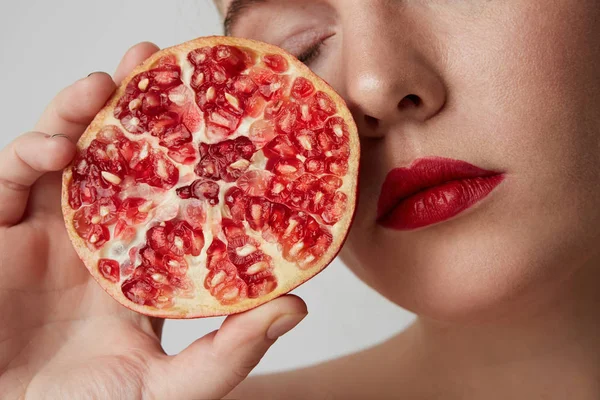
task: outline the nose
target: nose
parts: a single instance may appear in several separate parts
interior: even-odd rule
[[[435,47],[426,36],[410,30],[419,29],[409,16],[410,10],[402,9],[397,6],[362,8],[361,13],[355,13],[343,23],[352,25],[344,27],[343,59],[344,71],[344,93],[362,135],[373,137],[381,137],[398,126],[407,123],[422,123],[439,113],[446,101],[446,88],[434,65],[436,54],[432,51]]]

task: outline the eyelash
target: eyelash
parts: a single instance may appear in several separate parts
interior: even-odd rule
[[[297,56],[298,60],[307,65],[312,61],[313,61],[320,55],[322,48],[323,43],[324,45],[324,40],[322,40],[317,43],[313,45],[302,53],[301,54]]]

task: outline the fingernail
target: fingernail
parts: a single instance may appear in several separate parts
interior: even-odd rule
[[[91,73],[86,77],[89,77],[94,74],[99,73],[99,71],[96,71]]]
[[[268,329],[266,335],[269,340],[274,340],[287,333],[297,325],[305,318],[307,314],[286,314],[276,319],[271,325]]]
[[[57,138],[64,138],[70,141],[70,139],[67,135],[63,134],[54,134],[50,136],[50,139]]]

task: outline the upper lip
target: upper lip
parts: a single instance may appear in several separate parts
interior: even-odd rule
[[[443,184],[450,181],[464,179],[493,176],[501,173],[495,171],[485,170],[464,161],[437,157],[416,159],[409,167],[395,168],[389,172],[382,186],[381,192],[378,203],[377,218],[379,220],[383,218],[389,213],[403,200],[423,190]]]

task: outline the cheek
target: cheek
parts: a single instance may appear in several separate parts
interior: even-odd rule
[[[369,165],[363,169],[361,203],[342,258],[358,276],[393,301],[416,312],[444,319],[470,318],[488,312],[494,307],[504,311],[517,308],[523,299],[553,290],[597,251],[600,237],[600,75],[597,71],[600,56],[599,41],[600,25],[595,21],[600,14],[595,1],[559,1],[546,12],[540,13],[533,1],[506,2],[506,10],[499,10],[485,23],[505,28],[490,33],[489,28],[479,36],[457,31],[448,45],[450,62],[446,72],[451,98],[445,111],[423,136],[414,135],[428,155],[442,155],[471,161],[477,164],[506,171],[507,178],[490,199],[450,221],[418,231],[394,232],[377,227],[374,221],[379,188],[396,154],[406,153],[405,139],[391,139],[392,145],[367,150],[363,158]]]
[[[446,122],[438,127],[444,132],[463,132],[452,139],[458,140],[454,148],[450,142],[444,142],[450,149],[465,146],[474,156],[478,149],[494,148],[503,159],[492,160],[500,166],[518,168],[513,162],[524,162],[520,165],[543,163],[553,156],[551,161],[564,160],[567,154],[572,161],[598,149],[598,121],[600,102],[600,74],[596,68],[600,59],[600,40],[589,40],[600,37],[600,24],[594,21],[600,17],[600,7],[593,6],[591,1],[560,1],[541,14],[535,2],[522,0],[506,2],[478,26],[456,33],[447,43],[449,62],[445,73],[451,98]],[[502,27],[490,33],[489,25]],[[590,9],[599,10],[593,15],[589,14]]]

